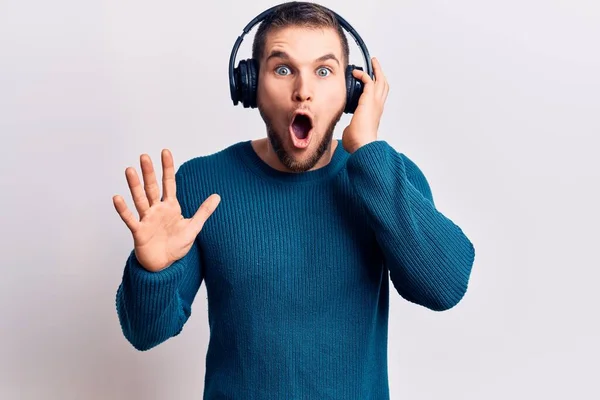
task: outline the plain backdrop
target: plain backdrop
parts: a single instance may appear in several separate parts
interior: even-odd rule
[[[438,209],[461,226],[476,246],[476,258],[468,293],[457,307],[441,314],[407,303],[392,291],[389,333],[389,374],[392,399],[598,399],[599,320],[600,172],[600,3],[591,0],[419,1],[360,1],[334,0],[321,2],[344,16],[360,33],[372,54],[380,59],[391,86],[379,136],[416,161],[429,180]],[[137,352],[122,336],[113,300],[133,240],[112,206],[112,195],[121,193],[131,203],[124,175],[126,166],[139,167],[139,154],[146,152],[158,162],[161,148],[171,148],[177,165],[190,158],[215,152],[236,142],[266,136],[257,111],[231,105],[226,68],[232,45],[250,19],[276,3],[269,1],[22,1],[0,0],[0,230],[0,399],[201,399],[208,337],[206,291],[199,291],[191,318],[180,335],[147,352]],[[254,29],[242,45],[238,58],[249,58]],[[357,45],[351,41],[352,63],[363,65]],[[351,116],[343,116],[335,136],[339,139]]]

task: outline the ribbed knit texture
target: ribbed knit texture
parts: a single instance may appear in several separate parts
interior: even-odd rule
[[[147,350],[180,333],[191,314],[191,307],[201,283],[207,285],[210,338],[206,361],[205,399],[285,400],[298,399],[380,400],[389,398],[387,358],[389,288],[409,301],[439,312],[455,306],[466,292],[475,254],[473,245],[460,228],[436,209],[428,182],[415,163],[384,141],[371,142],[350,155],[343,148],[340,140],[329,165],[300,175],[278,171],[263,163],[248,141],[237,143],[217,153],[188,160],[177,170],[177,193],[185,217],[190,217],[210,194],[219,193],[222,202],[204,226],[189,254],[157,274],[142,269],[132,252],[126,262],[122,282],[117,291],[116,306],[123,333],[137,350]]]

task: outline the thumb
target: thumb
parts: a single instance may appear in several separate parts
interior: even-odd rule
[[[201,231],[205,223],[208,219],[213,213],[215,211],[221,200],[220,196],[217,194],[213,194],[206,199],[200,206],[191,219],[190,227],[196,235]]]

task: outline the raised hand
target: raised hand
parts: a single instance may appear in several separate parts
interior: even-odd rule
[[[372,61],[374,76],[373,80],[366,71],[358,70],[353,70],[354,77],[361,80],[364,86],[363,92],[359,99],[358,105],[356,109],[349,125],[344,129],[342,137],[342,144],[345,150],[351,154],[363,146],[377,140],[379,126],[389,91],[389,84],[378,59],[373,56]]]
[[[174,164],[171,152],[165,149],[161,152],[163,196],[161,201],[160,191],[150,156],[144,154],[140,158],[144,184],[143,188],[135,169],[131,167],[127,168],[125,172],[135,207],[139,215],[139,221],[127,206],[124,199],[119,195],[113,196],[113,203],[116,210],[133,235],[135,255],[142,266],[149,271],[157,272],[166,268],[176,261],[184,257],[189,251],[208,218],[212,215],[220,202],[220,195],[214,194],[208,197],[191,218],[185,219],[182,214],[181,208],[176,196],[176,185]]]

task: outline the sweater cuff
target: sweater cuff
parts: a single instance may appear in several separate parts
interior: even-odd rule
[[[150,292],[158,293],[159,292],[164,292],[166,287],[176,288],[184,273],[184,268],[181,262],[176,261],[168,267],[160,271],[154,272],[146,270],[140,263],[137,258],[134,251],[132,250],[127,261],[128,268],[132,286],[139,289],[144,288]]]
[[[369,196],[376,195],[383,199],[390,195],[388,189],[397,184],[398,179],[406,180],[406,167],[400,154],[390,145],[386,141],[380,140],[364,145],[349,156],[347,163],[347,170],[354,186],[368,193]]]
[[[396,152],[394,148],[390,146],[388,142],[383,140],[376,140],[361,147],[349,156],[347,163],[347,166],[354,172],[360,169],[360,170],[378,168],[382,163],[390,162],[390,156],[394,156]],[[397,158],[401,161],[400,157]]]

